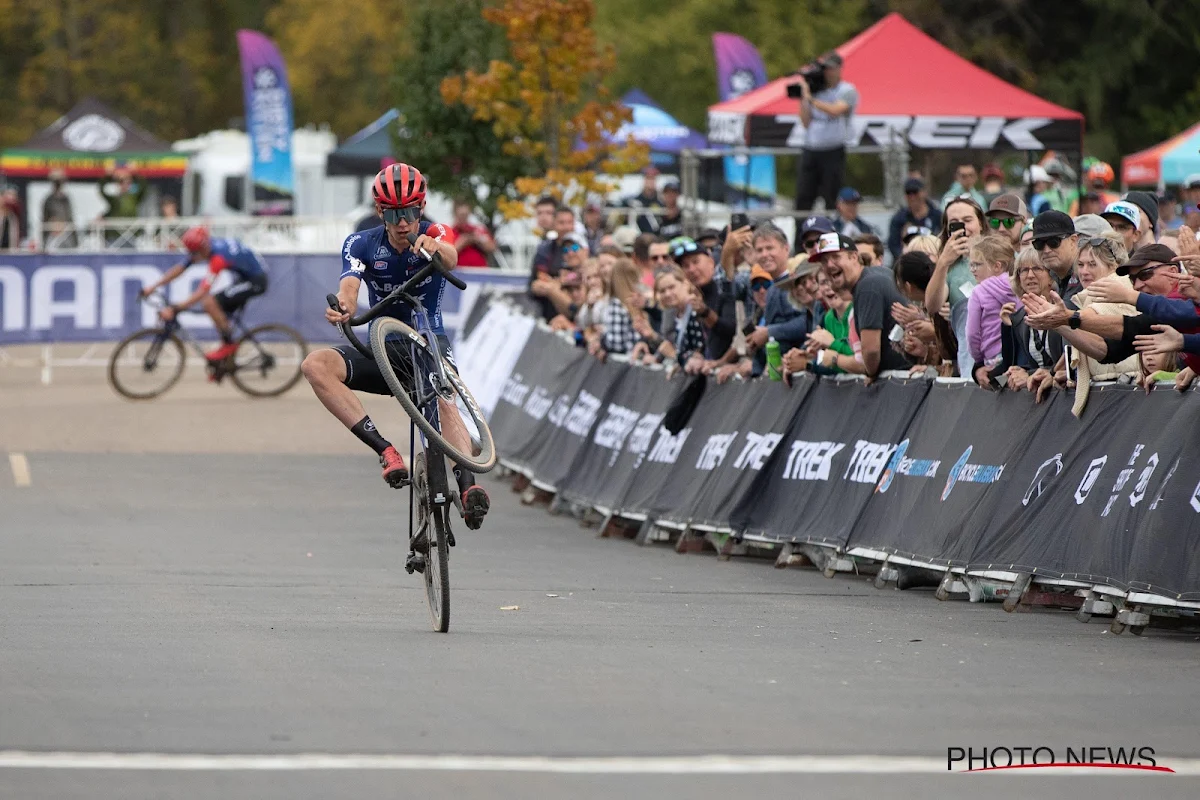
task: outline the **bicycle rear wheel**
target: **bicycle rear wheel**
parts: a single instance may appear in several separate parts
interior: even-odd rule
[[[139,400],[156,398],[176,384],[183,373],[186,357],[184,345],[176,336],[161,328],[147,328],[135,332],[121,341],[115,348],[108,365],[108,380],[115,391],[126,398]]]
[[[425,535],[425,564],[424,575],[427,597],[433,629],[438,632],[448,632],[450,612],[450,592],[448,562],[449,555],[448,526],[446,519],[446,505],[435,505],[431,484],[446,483],[444,478],[440,481],[431,481],[427,464],[427,453],[422,453],[415,456],[413,472],[413,488],[417,509],[417,523],[418,537]],[[435,469],[442,468],[444,477],[444,462],[435,450]]]
[[[496,465],[496,452],[492,434],[481,409],[453,367],[442,357],[442,366],[447,378],[451,396],[448,401],[456,405],[463,416],[469,432],[473,425],[479,454],[464,453],[445,439],[437,422],[436,404],[432,399],[421,403],[417,398],[418,391],[430,391],[429,379],[434,370],[433,354],[427,341],[414,329],[392,317],[380,317],[372,324],[370,332],[371,349],[378,367],[393,395],[434,447],[462,466],[476,473],[486,473]]]
[[[234,357],[235,368],[231,375],[236,386],[251,396],[260,397],[278,396],[293,387],[301,379],[301,365],[307,353],[307,345],[301,334],[289,327],[277,324],[266,324],[249,329],[238,341],[238,348]]]

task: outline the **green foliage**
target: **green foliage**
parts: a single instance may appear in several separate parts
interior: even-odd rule
[[[398,140],[395,148],[400,158],[419,167],[437,191],[475,199],[477,186],[486,188],[488,194],[477,206],[483,217],[494,227],[499,199],[509,195],[515,179],[526,172],[527,164],[521,159],[504,153],[490,123],[474,119],[470,110],[459,104],[444,104],[440,88],[443,78],[470,70],[486,70],[491,60],[506,58],[507,46],[503,30],[483,19],[482,12],[487,0],[416,0],[407,6],[412,29],[422,31],[420,48],[410,48],[395,61],[393,93],[406,135]]]

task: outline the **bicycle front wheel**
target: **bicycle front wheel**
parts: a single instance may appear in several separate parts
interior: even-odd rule
[[[146,328],[138,331],[123,339],[115,348],[108,365],[108,377],[110,384],[117,393],[129,399],[141,400],[154,398],[165,392],[177,383],[183,373],[186,357],[184,345],[176,336],[161,328]]]
[[[486,473],[494,467],[497,459],[493,437],[480,407],[452,366],[442,357],[441,364],[447,379],[450,397],[445,399],[452,405],[456,405],[470,434],[474,427],[473,436],[478,453],[466,452],[456,447],[443,436],[437,409],[437,395],[433,393],[430,378],[434,372],[432,351],[428,342],[410,326],[391,317],[381,317],[372,324],[370,332],[371,349],[378,367],[393,395],[433,445],[461,466],[475,473]]]
[[[424,576],[432,625],[435,631],[444,633],[448,631],[450,615],[450,590],[448,566],[449,553],[448,528],[444,506],[435,504],[427,465],[427,452],[416,455],[413,472],[413,484],[414,500],[417,504],[417,514],[418,530],[424,534],[426,547]],[[436,468],[445,469],[444,462],[434,449]],[[444,476],[440,483],[445,483]]]
[[[234,357],[235,368],[232,373],[232,378],[236,386],[247,394],[257,397],[270,397],[277,396],[291,389],[301,379],[301,365],[307,353],[307,345],[301,334],[289,327],[277,324],[268,324],[251,328],[238,342],[238,347]]]

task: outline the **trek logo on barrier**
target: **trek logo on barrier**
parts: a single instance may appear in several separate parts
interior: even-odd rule
[[[609,404],[606,410],[606,416],[597,427],[592,441],[599,447],[611,450],[609,465],[615,464],[628,436],[632,433],[641,415],[636,411],[619,405]]]
[[[648,462],[672,465],[675,464],[692,429],[684,428],[678,434],[674,435],[661,426],[658,430],[658,438],[646,459]]]
[[[711,471],[723,463],[733,443],[737,438],[739,432],[735,431],[727,434],[715,434],[710,436],[702,449],[695,466],[697,470],[706,471]]]
[[[826,441],[820,442],[793,441],[782,477],[793,480],[805,480],[828,481],[832,467],[832,459],[844,448],[846,444]]]

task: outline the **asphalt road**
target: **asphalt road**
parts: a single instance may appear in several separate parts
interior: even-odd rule
[[[945,761],[948,747],[1093,746],[1153,747],[1161,765],[1198,756],[1198,637],[1174,633],[1116,637],[1062,613],[1005,614],[998,606],[935,601],[930,591],[876,591],[866,580],[771,568],[765,561],[676,555],[671,549],[597,538],[572,520],[523,507],[504,482],[487,481],[495,507],[484,531],[459,533],[451,564],[453,587],[451,634],[430,632],[422,582],[402,572],[406,495],[385,489],[371,455],[338,456],[29,452],[30,486],[17,488],[0,459],[0,751],[65,753],[62,767],[29,766],[31,756],[0,757],[0,797],[431,797],[726,797],[753,792],[763,797],[927,797],[967,791],[981,798],[1049,791],[1061,796],[1124,797],[1148,779],[1155,797],[1196,797],[1200,778],[1125,774],[1094,777],[904,774],[888,758],[911,757],[926,765]],[[632,774],[608,761],[575,775],[533,766],[483,772],[480,760],[435,768],[436,755],[527,757],[740,756],[782,755],[826,757],[783,774],[705,774],[699,758],[670,763],[663,774]],[[87,768],[84,755],[107,752],[218,755],[297,754],[423,756],[407,766],[333,770],[185,768],[168,763],[151,770]],[[856,756],[883,774],[850,774],[835,767]]]

